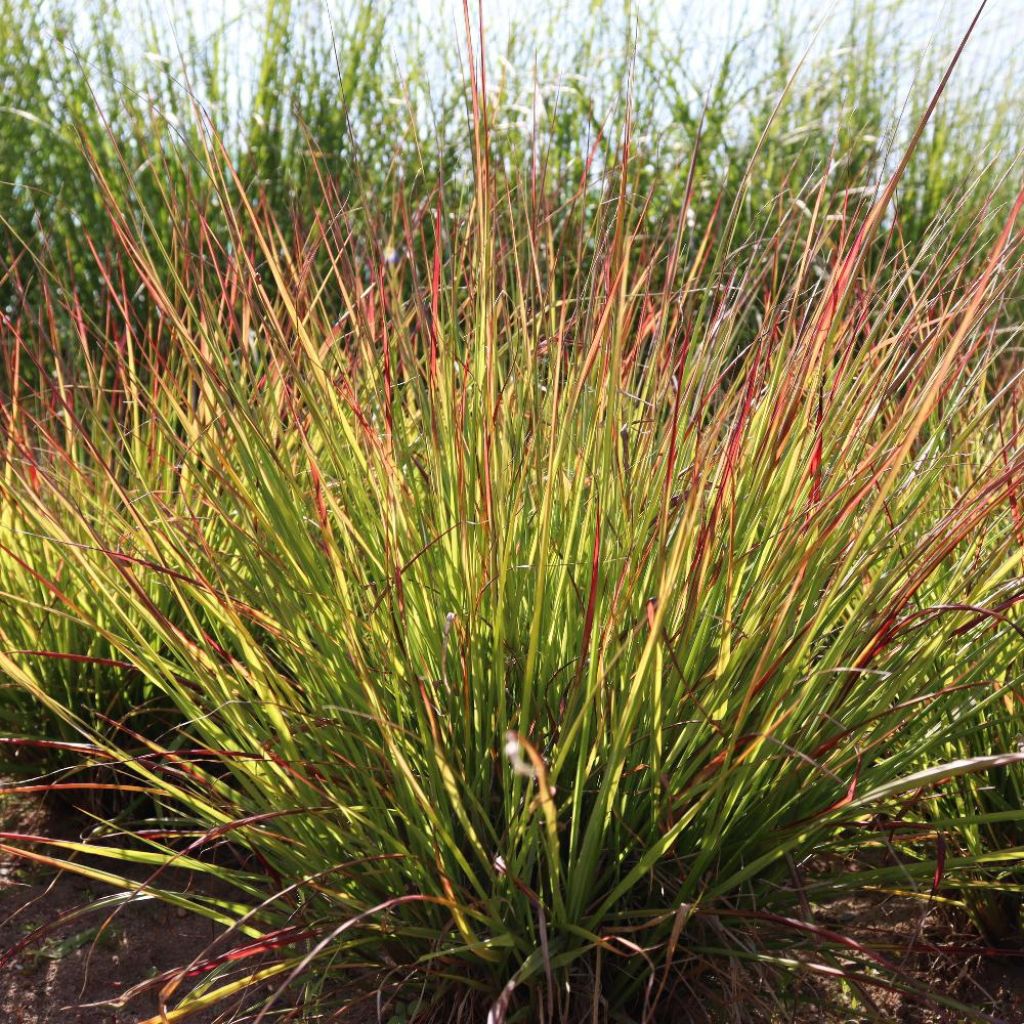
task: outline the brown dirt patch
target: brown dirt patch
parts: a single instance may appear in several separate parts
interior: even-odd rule
[[[814,923],[876,950],[919,985],[984,1014],[1000,1024],[1024,1023],[1024,950],[997,950],[987,944],[961,912],[930,901],[906,897],[863,895],[840,901],[817,911]],[[792,1024],[822,1024],[833,1019],[844,1024],[873,1019],[902,1024],[951,1024],[965,1020],[964,1012],[927,1004],[903,994],[871,987],[864,991],[875,1011],[865,1005],[858,1016],[841,1013],[834,1017],[820,1012],[813,997],[792,1016]],[[816,985],[823,1003],[839,995],[835,985],[820,982]]]
[[[107,913],[97,912],[61,926],[22,950],[14,961],[0,970],[0,1020],[5,1024],[134,1024],[158,1012],[156,994],[142,994],[124,1009],[87,1004],[115,999],[140,980],[183,965],[205,949],[220,929],[214,923],[152,900],[140,900],[119,908],[104,928]],[[104,886],[71,872],[58,872],[0,853],[0,953],[14,947],[36,928],[108,892]],[[5,831],[72,839],[80,839],[83,823],[69,812],[50,808],[38,801],[0,797],[0,821]],[[194,1017],[196,1024],[212,1024],[230,1017],[209,1015]]]
[[[124,1008],[94,1004],[115,999],[143,979],[181,966],[203,952],[220,932],[216,924],[149,899],[120,907],[103,930],[104,913],[94,913],[56,928],[27,947],[0,972],[0,1024],[137,1024],[159,1011],[155,991],[141,995]],[[1006,1024],[1024,1024],[1024,949],[994,955],[963,918],[936,904],[905,898],[861,896],[820,908],[814,914],[814,923],[877,949],[918,981]],[[31,864],[0,852],[0,954],[21,942],[34,929],[103,895],[107,889],[79,875]],[[832,1013],[840,990],[829,981],[803,981],[795,1010],[766,1015],[752,1005],[767,1006],[774,1001],[768,991],[748,1008],[732,1006],[729,1024],[755,1019],[780,1024],[854,1024],[872,1019],[901,1024],[959,1024],[965,1015],[928,1006],[902,995],[873,988],[865,992],[871,1004]],[[52,806],[35,799],[0,797],[0,831],[80,839],[86,823],[66,807]],[[235,1006],[189,1019],[190,1024],[224,1024],[252,1018]],[[173,884],[208,890],[209,881],[179,873]],[[357,1015],[362,1023],[376,1018],[373,1013]]]

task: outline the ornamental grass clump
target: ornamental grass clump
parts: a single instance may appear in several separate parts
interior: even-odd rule
[[[1018,325],[1006,316],[1022,285],[1020,195],[965,218],[965,195],[950,192],[915,245],[905,243],[894,197],[931,112],[927,110],[891,178],[833,192],[827,151],[812,172],[779,188],[759,227],[740,230],[760,152],[755,150],[738,194],[690,214],[700,150],[693,152],[674,219],[655,219],[628,117],[611,151],[571,182],[545,180],[543,150],[522,165],[495,159],[481,53],[469,50],[472,176],[461,205],[441,183],[414,204],[401,183],[352,207],[323,170],[315,213],[287,220],[248,198],[222,140],[197,110],[200,169],[222,201],[216,221],[170,207],[190,245],[156,243],[143,205],[121,203],[132,181],[91,162],[125,274],[101,274],[111,316],[78,316],[73,286],[50,292],[54,323],[77,322],[82,359],[37,359],[23,403],[10,416],[2,481],[4,613],[0,665],[13,700],[49,709],[78,739],[60,782],[118,788],[146,801],[78,841],[7,835],[2,847],[113,886],[105,911],[153,896],[219,923],[220,938],[181,971],[138,982],[118,1003],[158,990],[165,1022],[214,1008],[234,1020],[323,1020],[366,1011],[383,1020],[638,1021],[764,1019],[800,991],[869,1011],[878,988],[956,1005],[907,971],[891,949],[832,924],[830,906],[866,892],[966,909],[988,933],[1019,884],[1023,841],[1018,727],[1024,634],[1015,618],[1022,595]],[[61,690],[49,665],[118,666],[159,714],[137,717]],[[61,630],[14,621],[47,601],[60,613]],[[210,877],[210,886],[177,886],[179,868]],[[125,279],[141,281],[145,302],[123,294]],[[25,323],[18,344],[44,352]]]

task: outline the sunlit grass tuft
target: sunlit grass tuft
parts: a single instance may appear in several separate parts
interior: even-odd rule
[[[86,844],[12,845],[132,892],[125,864],[150,864],[157,896],[224,924],[224,934],[200,961],[140,986],[161,989],[168,1021],[247,998],[256,1022],[292,1007],[312,1017],[362,1005],[417,1020],[717,1020],[736,1004],[753,1020],[812,978],[839,978],[859,999],[892,985],[941,1003],[888,952],[825,924],[829,905],[867,890],[965,907],[993,942],[1011,939],[1022,846],[1018,728],[1022,663],[1019,360],[1022,198],[998,187],[945,191],[913,232],[896,201],[914,152],[889,179],[862,165],[838,192],[823,154],[762,180],[771,131],[746,166],[697,197],[704,150],[693,148],[666,211],[626,118],[578,187],[547,138],[527,163],[503,158],[475,49],[463,100],[472,111],[460,189],[437,179],[353,192],[310,156],[311,206],[290,215],[250,191],[225,139],[197,109],[187,167],[210,189],[201,205],[82,148],[108,241],[83,233],[89,289],[78,289],[79,257],[33,249],[9,280],[37,298],[3,320],[11,390],[0,496],[0,658],[8,732],[25,748],[56,720],[65,732],[63,782],[114,786],[147,800],[133,828],[98,825]],[[210,874],[218,894],[176,890],[161,875],[171,865]],[[928,145],[925,110],[907,147]]]

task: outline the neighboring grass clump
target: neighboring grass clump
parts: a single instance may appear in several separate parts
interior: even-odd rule
[[[955,94],[930,93],[892,151],[865,149],[858,116],[887,131],[886,81],[865,78],[863,103],[850,110],[787,78],[762,88],[746,126],[724,98],[692,116],[685,157],[663,172],[645,157],[638,113],[665,105],[652,57],[623,62],[623,110],[611,118],[579,97],[534,133],[503,124],[494,68],[471,30],[451,125],[346,123],[353,164],[342,174],[317,138],[315,92],[299,93],[307,126],[282,127],[277,84],[313,91],[288,45],[290,9],[271,7],[279,49],[262,67],[256,135],[180,99],[181,140],[137,164],[139,121],[110,126],[69,117],[92,220],[72,231],[60,217],[8,227],[0,485],[0,666],[7,747],[54,757],[59,781],[137,800],[81,843],[8,835],[2,845],[117,886],[106,910],[150,893],[225,926],[208,956],[133,989],[160,990],[167,1022],[216,1006],[247,1020],[323,1020],[364,1006],[387,1021],[650,1021],[766,1019],[820,978],[814,996],[870,1013],[878,987],[952,1003],[911,976],[890,952],[821,922],[831,904],[868,891],[943,903],[969,913],[991,946],[1015,942],[1024,835],[1020,725],[1024,662],[1019,349],[1024,197],[1011,155],[970,171]],[[367,6],[347,37],[379,54],[383,37]],[[204,872],[215,885],[175,889],[168,867]],[[1001,93],[975,136],[998,132]],[[808,116],[813,127],[797,139],[781,129]],[[125,864],[153,867],[143,891]],[[273,166],[265,189],[246,176]]]

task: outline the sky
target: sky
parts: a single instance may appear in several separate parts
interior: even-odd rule
[[[735,31],[754,32],[778,12],[808,27],[873,0],[632,0],[634,8],[646,17],[653,17],[667,30],[690,27],[703,37],[724,38]],[[989,0],[980,24],[979,39],[983,39],[986,56],[1024,50],[1024,0]],[[499,0],[482,0],[485,21],[492,36],[501,37],[513,15],[522,23],[532,20],[531,13],[561,7],[566,13],[565,23],[567,32],[575,18],[587,18],[588,0]],[[906,31],[926,36],[935,27],[956,32],[967,27],[980,0],[910,0],[912,16],[907,19]],[[244,17],[245,12],[262,9],[265,0],[185,0],[185,5],[199,27],[213,31],[223,20]],[[425,19],[444,33],[462,25],[462,0],[405,0],[414,4]],[[345,2],[330,4],[332,10],[345,8]],[[480,0],[471,0],[470,7],[475,10]]]
[[[846,24],[849,13],[876,0],[635,0],[632,5],[644,17],[653,17],[666,33],[684,32],[709,43],[712,48],[735,36],[756,33],[767,23],[779,17],[788,18],[810,38],[820,26]],[[986,64],[1015,57],[1024,61],[1024,0],[988,0],[965,56],[969,63]],[[901,0],[907,11],[901,23],[902,34],[926,45],[935,34],[958,42],[969,26],[982,0]],[[470,0],[471,10],[480,1],[489,33],[500,38],[512,17],[529,22],[531,11],[550,9],[553,0]],[[415,0],[422,15],[443,29],[463,25],[463,0]],[[567,10],[566,31],[570,30],[572,18],[587,18],[588,0],[554,0]],[[877,0],[882,7],[892,0]]]
[[[849,24],[850,12],[874,2],[884,6],[893,0],[629,0],[642,18],[652,20],[667,39],[685,39],[688,60],[701,62],[689,69],[703,82],[719,64],[725,41],[742,35],[756,39],[766,25],[779,18],[790,19],[802,38],[812,40],[818,27],[824,26],[816,45],[829,46],[829,30]],[[191,21],[200,35],[213,34],[227,21],[237,33],[240,81],[245,79],[247,66],[255,73],[256,59],[246,62],[245,53],[256,54],[262,16],[267,0],[122,0],[129,10],[135,6],[174,27],[177,18]],[[959,74],[996,74],[1015,60],[1019,73],[1024,75],[1024,0],[990,0],[966,51]],[[550,24],[551,10],[559,11],[557,21],[566,40],[572,38],[574,26],[587,19],[591,0],[469,0],[473,10],[482,5],[490,55],[501,53],[512,16],[529,33],[531,25]],[[923,46],[932,43],[942,56],[949,55],[968,26],[980,0],[899,0],[907,15],[901,19],[900,36]],[[462,0],[380,0],[386,7],[401,10],[414,6],[422,18],[428,43],[432,33],[447,39],[463,36]],[[323,0],[337,25],[354,0]],[[396,17],[396,36],[407,27]],[[907,89],[911,84],[913,69],[906,69]]]

